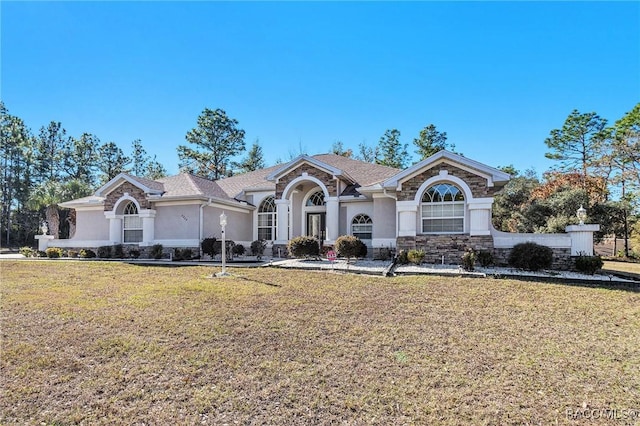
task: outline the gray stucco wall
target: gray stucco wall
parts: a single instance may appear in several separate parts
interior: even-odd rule
[[[75,240],[109,240],[109,222],[105,217],[104,211],[100,210],[92,210],[88,211],[76,210],[76,232],[72,239]]]
[[[175,206],[156,206],[155,229],[155,239],[161,240],[172,239],[197,239],[199,235],[199,205],[179,205]]]
[[[253,217],[250,212],[246,213],[228,210],[224,210],[227,217],[227,221],[226,234],[225,238],[234,241],[253,241]],[[203,238],[212,237],[219,239],[221,238],[220,216],[224,209],[216,207],[204,207],[204,221]]]
[[[396,215],[395,200],[388,198],[375,198],[373,206],[373,238],[396,238]]]

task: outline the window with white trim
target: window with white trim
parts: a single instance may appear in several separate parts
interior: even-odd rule
[[[364,214],[358,214],[353,219],[351,225],[352,235],[362,240],[372,240],[372,230],[373,224],[372,220],[368,215]]]
[[[143,227],[142,220],[139,216],[139,212],[135,203],[130,202],[123,208],[123,243],[138,243],[143,241]]]
[[[438,183],[427,189],[423,195],[421,204],[422,212],[421,216],[422,222],[422,232],[427,234],[450,233],[464,233],[465,200],[463,192],[457,187],[449,183]]]
[[[274,240],[276,236],[277,218],[275,199],[273,196],[269,196],[262,201],[258,210],[258,239],[263,240]]]
[[[325,201],[324,192],[322,191],[318,191],[314,193],[307,199],[306,206],[323,206],[326,204]]]

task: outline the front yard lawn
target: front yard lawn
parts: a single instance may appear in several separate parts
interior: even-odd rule
[[[0,424],[319,424],[585,424],[566,416],[583,409],[640,411],[640,296],[639,292],[502,280],[418,276],[390,278],[275,269],[231,269],[234,278],[207,279],[218,267],[146,267],[115,263],[64,261],[1,261],[1,301]],[[602,416],[588,424],[612,424]],[[638,418],[622,420],[627,424],[638,422]]]

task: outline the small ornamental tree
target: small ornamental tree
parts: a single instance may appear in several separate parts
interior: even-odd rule
[[[335,249],[338,254],[343,257],[346,257],[348,262],[352,258],[358,258],[365,257],[367,253],[367,246],[357,237],[348,235],[344,235],[339,237],[336,241],[335,245]]]

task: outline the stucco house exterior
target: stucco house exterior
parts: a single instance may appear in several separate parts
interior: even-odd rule
[[[198,249],[203,238],[221,236],[219,217],[223,212],[227,215],[226,238],[248,247],[256,239],[266,240],[273,256],[286,256],[286,242],[299,235],[315,236],[326,246],[332,245],[340,235],[354,235],[363,240],[374,257],[383,249],[424,249],[430,263],[458,263],[466,248],[491,250],[500,260],[516,242],[535,241],[552,247],[560,260],[590,249],[589,238],[594,230],[590,228],[564,234],[510,234],[497,231],[491,226],[491,210],[495,194],[509,181],[510,176],[499,170],[447,151],[442,151],[404,170],[364,162],[332,154],[302,155],[285,164],[214,181],[188,174],[184,174],[153,180],[120,174],[100,188],[91,196],[62,203],[62,207],[76,210],[76,230],[72,238],[65,240],[45,240],[47,246],[85,248],[121,244],[145,247],[160,243],[167,248],[188,247]]]

